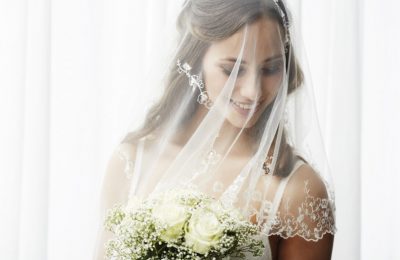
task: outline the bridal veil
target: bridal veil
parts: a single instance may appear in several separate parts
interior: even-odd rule
[[[156,102],[146,111],[135,111],[146,115],[141,127],[131,130],[121,141],[110,160],[103,183],[102,214],[115,203],[126,203],[129,198],[143,198],[171,189],[188,189],[198,190],[237,208],[250,220],[257,225],[265,237],[276,235],[286,238],[298,236],[308,241],[318,241],[327,233],[335,234],[335,212],[333,184],[319,126],[311,80],[299,32],[284,1],[276,0],[189,0],[184,2],[177,21],[177,32],[166,33],[165,42],[175,39],[175,48],[166,55],[153,62],[163,66],[164,70],[152,72],[163,77],[153,88],[158,89]],[[145,88],[152,86],[131,86]],[[160,48],[164,45],[161,39]]]

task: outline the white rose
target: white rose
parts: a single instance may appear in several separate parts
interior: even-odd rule
[[[185,243],[196,252],[202,254],[206,254],[214,245],[218,244],[219,240],[223,234],[223,230],[221,224],[218,219],[215,213],[211,211],[203,209],[199,209],[193,213],[188,225],[185,236]]]
[[[176,202],[172,201],[163,201],[153,209],[152,213],[155,218],[162,223],[166,225],[166,229],[161,233],[161,239],[167,242],[172,242],[176,241],[183,232],[183,227],[189,215],[187,209],[182,205]]]

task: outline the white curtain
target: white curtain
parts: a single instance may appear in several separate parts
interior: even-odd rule
[[[167,32],[172,27],[181,2],[176,0],[101,0],[0,0],[0,206],[0,259],[66,259],[91,259],[98,225],[98,202],[101,182],[110,153],[126,131],[140,121],[131,117],[132,111],[145,108],[149,100],[136,98],[138,93],[152,93],[141,75],[158,76],[150,74],[157,65],[157,50],[166,46],[158,41],[156,32]],[[399,2],[392,0],[290,0],[289,3],[303,31],[303,38],[308,54],[320,120],[335,182],[337,205],[337,227],[333,258],[338,260],[351,259],[400,259],[397,235],[400,229],[396,222],[400,217],[400,204],[397,200],[400,196],[400,168],[395,163],[399,155],[400,139],[395,136],[400,130],[400,125],[396,111],[400,111],[400,92],[396,71],[400,66],[398,19]]]

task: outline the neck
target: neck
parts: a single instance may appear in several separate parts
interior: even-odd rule
[[[225,120],[222,124],[218,132],[218,135],[213,146],[216,150],[221,151],[225,151],[230,148],[230,145],[235,142],[230,152],[231,155],[240,156],[246,156],[252,154],[253,147],[251,137],[248,136],[246,129],[245,129],[240,133],[241,129],[239,128],[233,127],[230,123]],[[186,124],[181,131],[180,131],[173,137],[172,142],[177,145],[184,146],[195,132],[209,111],[203,106],[199,106],[198,108],[190,120]]]

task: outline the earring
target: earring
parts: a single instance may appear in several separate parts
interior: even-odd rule
[[[178,70],[177,70],[179,74],[180,74],[184,73],[189,79],[189,84],[192,88],[192,92],[196,91],[196,87],[200,92],[200,93],[197,98],[197,102],[202,105],[203,105],[207,108],[210,109],[213,104],[209,97],[207,92],[205,89],[203,81],[198,75],[191,75],[190,73],[191,67],[189,64],[185,63],[182,65],[179,59],[177,61]]]
[[[265,173],[265,174],[269,175],[267,174],[271,174],[272,170],[272,169],[271,165],[273,160],[273,156],[267,156],[267,157],[263,164],[263,169]]]

